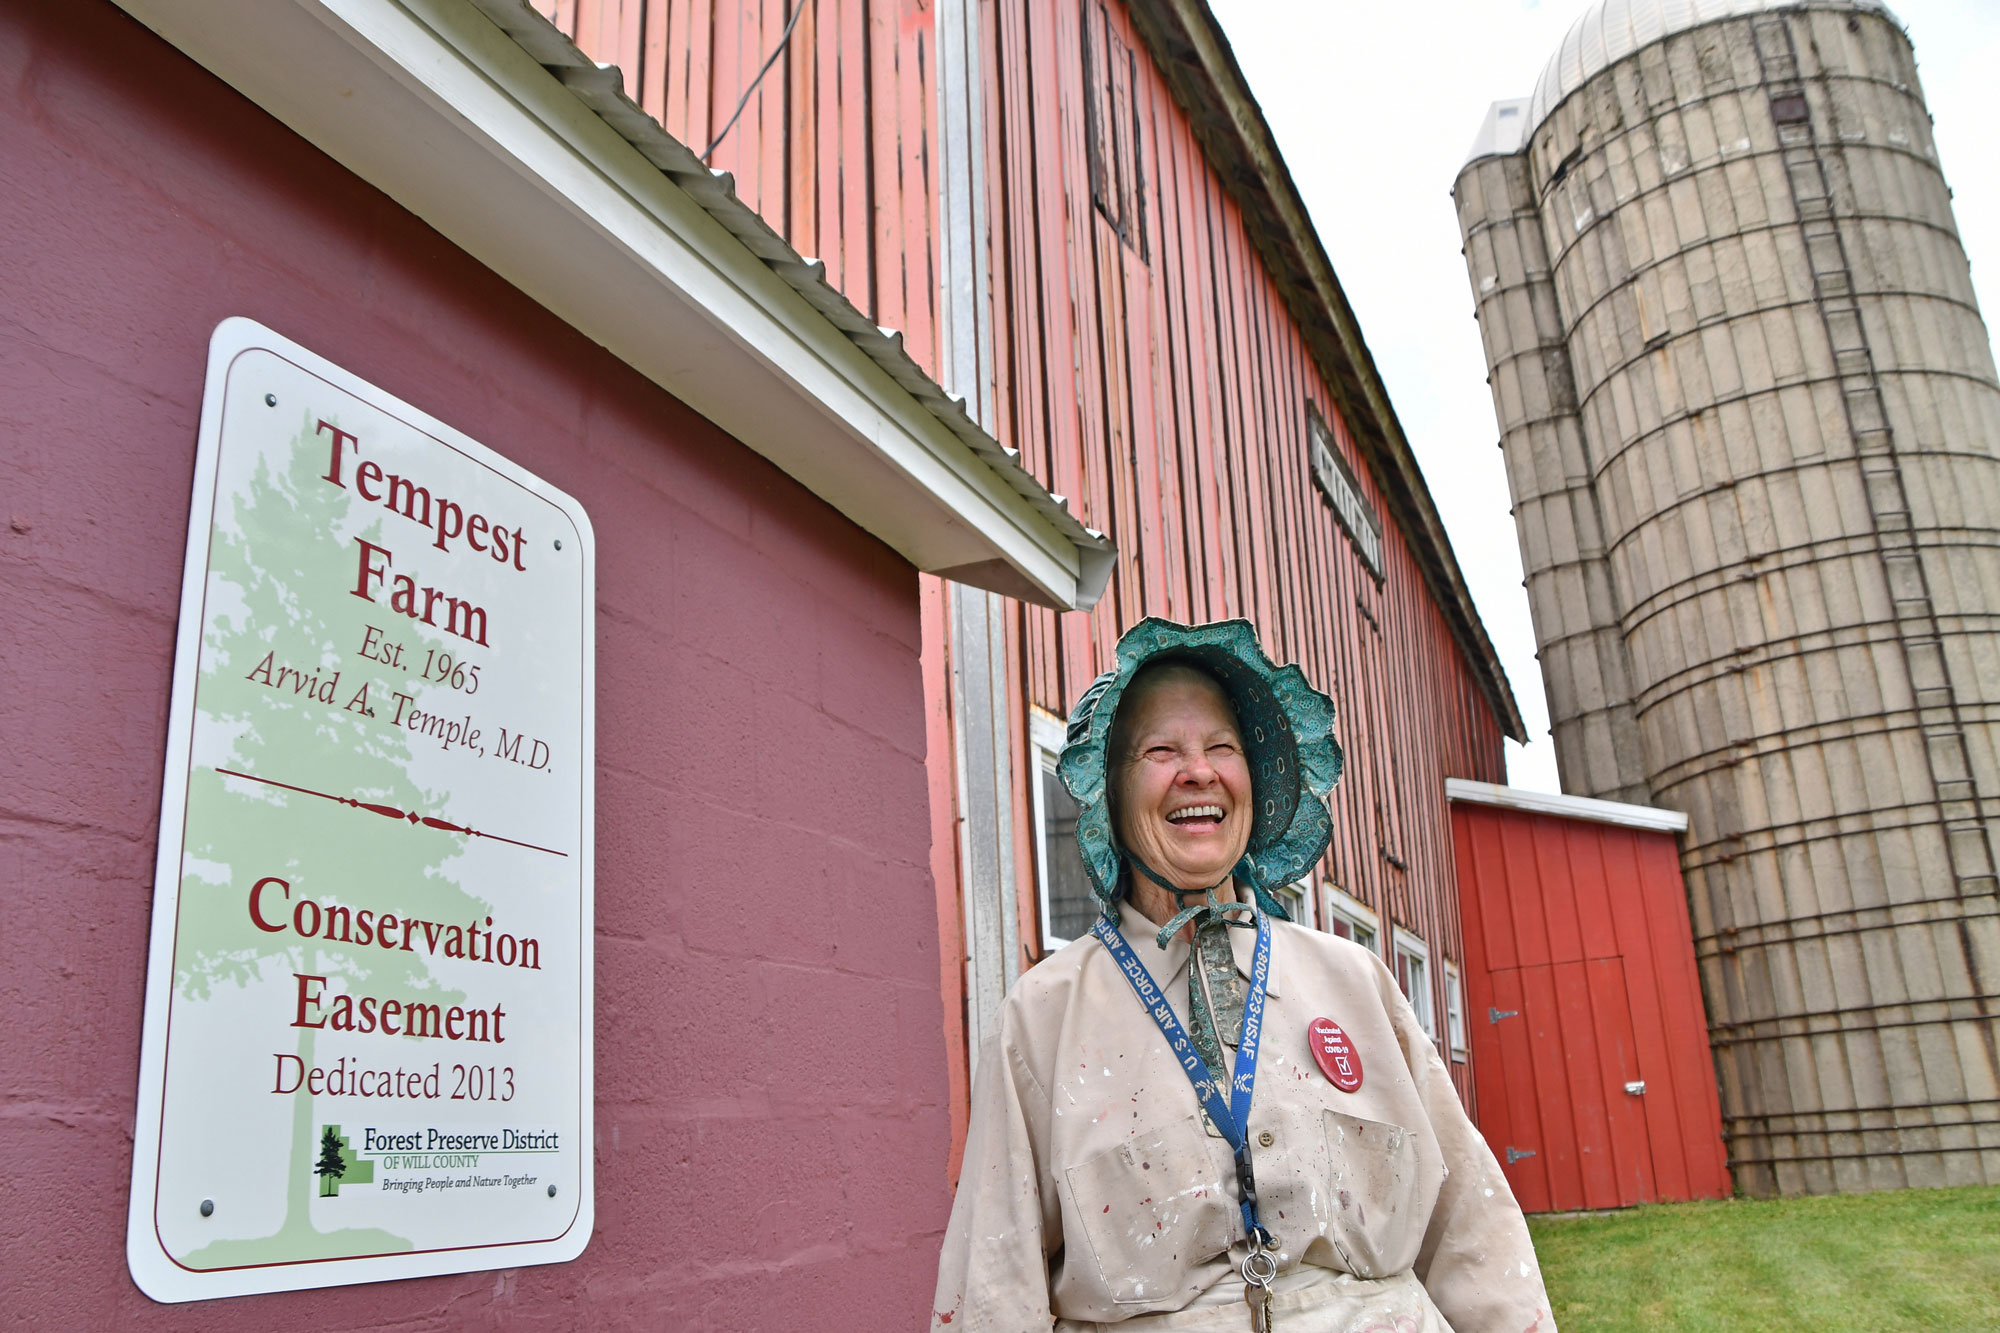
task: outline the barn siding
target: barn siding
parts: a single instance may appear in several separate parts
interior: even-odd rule
[[[933,140],[935,116],[933,15],[928,0],[540,0],[536,6],[597,62],[619,66],[627,94],[698,154],[712,143],[781,39],[797,4],[805,6],[783,51],[708,160],[711,167],[733,173],[736,192],[800,253],[824,261],[829,281],[878,325],[903,332],[909,353],[934,377],[938,372],[938,277],[935,256],[936,185]]]
[[[1333,799],[1337,834],[1321,872],[1382,914],[1385,958],[1393,920],[1428,940],[1440,1032],[1445,1008],[1443,960],[1462,960],[1445,776],[1503,781],[1502,734],[1465,658],[1245,228],[1245,222],[1116,0],[1103,10],[1109,29],[1140,57],[1129,103],[1138,120],[1144,191],[1144,248],[1126,244],[1092,201],[1085,135],[1084,24],[1096,0],[987,6],[990,255],[995,313],[998,436],[1089,525],[1109,532],[1121,552],[1109,590],[1089,616],[1016,607],[1023,703],[1059,716],[1111,658],[1118,632],[1149,613],[1189,622],[1247,615],[1277,659],[1296,661],[1335,698],[1349,768]],[[1384,529],[1385,580],[1377,585],[1309,479],[1306,404],[1327,421]],[[1033,860],[1025,839],[1032,806],[1021,796],[1023,940],[1040,940]],[[1472,1094],[1465,1065],[1453,1066],[1463,1096]],[[1017,772],[1034,775],[1024,738]]]
[[[1334,797],[1335,841],[1321,872],[1382,915],[1385,959],[1394,922],[1418,933],[1432,948],[1433,1011],[1443,1032],[1445,961],[1462,959],[1444,777],[1504,780],[1501,729],[1246,228],[1245,222],[1117,0],[1097,20],[1136,56],[1135,68],[1106,104],[1138,124],[1139,230],[1129,245],[1091,201],[1085,110],[1084,27],[1096,0],[978,5],[985,102],[986,226],[994,334],[992,430],[1087,523],[1108,532],[1121,552],[1109,589],[1093,613],[1064,615],[1013,603],[1008,648],[1014,746],[1016,894],[1023,942],[1041,940],[1033,842],[1029,709],[1060,715],[1106,664],[1120,631],[1149,613],[1186,621],[1248,616],[1276,658],[1296,661],[1335,698],[1349,767]],[[879,325],[903,329],[910,351],[932,373],[939,371],[933,8],[923,0],[815,0],[710,163],[734,174],[737,191]],[[708,145],[785,31],[791,0],[545,0],[540,7],[596,60],[619,65],[629,94],[698,152]],[[1326,421],[1383,527],[1384,581],[1366,571],[1309,477],[1306,404]],[[949,700],[939,695],[932,716],[934,869],[958,871]],[[962,1138],[965,982],[946,965],[946,1011],[962,1016],[947,1039]],[[934,687],[943,692],[950,620],[932,607],[926,645]],[[959,894],[940,889],[940,936],[959,942]],[[1467,1066],[1452,1066],[1463,1096],[1473,1097]]]

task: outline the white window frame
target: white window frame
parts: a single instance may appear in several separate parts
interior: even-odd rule
[[[1406,998],[1415,1012],[1425,1033],[1435,1042],[1438,1037],[1431,991],[1428,946],[1421,937],[1397,925],[1392,931],[1394,968],[1400,989],[1403,969],[1401,963],[1405,957],[1417,963],[1422,972],[1422,985],[1411,988],[1417,993],[1405,992]]]
[[[1333,919],[1338,918],[1344,920],[1352,927],[1368,932],[1371,940],[1364,946],[1372,952],[1378,952],[1382,934],[1378,914],[1340,888],[1331,880],[1326,880],[1321,897],[1321,929],[1331,932]]]
[[[1048,890],[1047,838],[1048,820],[1044,790],[1044,776],[1056,773],[1060,754],[1066,739],[1066,725],[1037,707],[1029,709],[1029,736],[1034,780],[1031,785],[1031,800],[1034,822],[1033,831],[1039,927],[1043,952],[1053,952],[1072,941],[1053,935],[1049,924],[1052,919]]]
[[[1465,1009],[1463,985],[1461,971],[1456,963],[1447,958],[1445,962],[1446,985],[1446,1031],[1450,1057],[1455,1062],[1464,1063],[1469,1059],[1464,1015]]]
[[[1313,913],[1314,896],[1309,879],[1279,886],[1273,894],[1287,909],[1293,923],[1310,927],[1315,924],[1310,918]]]

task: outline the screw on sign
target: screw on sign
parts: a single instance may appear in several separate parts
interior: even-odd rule
[[[1329,1018],[1317,1018],[1309,1027],[1309,1045],[1315,1061],[1321,1070],[1336,1087],[1346,1092],[1355,1092],[1361,1087],[1363,1078],[1362,1064],[1359,1055],[1339,1025]]]

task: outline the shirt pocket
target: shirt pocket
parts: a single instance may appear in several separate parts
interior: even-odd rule
[[[1114,1303],[1177,1306],[1171,1301],[1193,1294],[1189,1287],[1195,1270],[1229,1248],[1233,1206],[1225,1190],[1210,1143],[1197,1117],[1191,1116],[1156,1130],[1146,1128],[1124,1143],[1099,1152],[1063,1172],[1084,1244],[1081,1248],[1065,1237],[1072,1264],[1083,1258],[1075,1251],[1087,1247],[1106,1293]]]
[[[1326,1108],[1321,1115],[1326,1148],[1331,1221],[1325,1232],[1350,1272],[1362,1278],[1384,1278],[1410,1269],[1418,1256],[1430,1210],[1411,1133],[1398,1125],[1366,1120]]]

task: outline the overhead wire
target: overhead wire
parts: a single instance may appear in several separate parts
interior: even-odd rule
[[[706,162],[737,122],[766,75],[784,52],[809,0],[799,0],[787,22],[779,41],[744,91],[732,114],[721,130],[714,136],[700,157]]]

